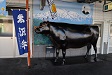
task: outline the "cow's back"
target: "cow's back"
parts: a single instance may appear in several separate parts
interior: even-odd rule
[[[79,31],[86,30],[84,29],[90,27],[90,25],[86,24],[74,24],[62,23],[58,22],[60,23],[54,22],[50,22],[51,25],[65,29],[70,29],[74,31],[75,30]],[[74,29],[74,28],[75,28],[76,29]]]
[[[99,26],[85,26],[79,27],[81,26],[76,26],[76,28],[72,29],[74,28],[66,30],[65,33],[67,37],[67,39],[66,39],[68,43],[67,44],[67,48],[79,48],[87,45],[92,43],[94,40],[94,39],[98,39],[99,32],[98,27]],[[80,28],[77,28],[78,27]]]
[[[66,39],[65,40],[67,44],[66,48],[79,48],[85,46],[89,44],[91,44],[92,41],[94,37],[95,36],[95,38],[99,37],[95,35],[99,35],[98,34],[99,32],[98,26],[88,25],[82,25],[72,24],[62,23],[58,23],[52,22],[51,25],[60,29],[64,29],[63,30],[66,36]]]

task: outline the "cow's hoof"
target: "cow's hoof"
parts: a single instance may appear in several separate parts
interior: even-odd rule
[[[62,65],[65,65],[65,62],[67,61],[63,60]]]
[[[97,62],[99,60],[96,58],[94,58],[94,61]]]
[[[84,58],[87,59],[87,55],[85,55]]]
[[[55,62],[56,64],[57,60],[56,58],[54,62]]]
[[[65,65],[65,62],[63,60],[62,65]]]

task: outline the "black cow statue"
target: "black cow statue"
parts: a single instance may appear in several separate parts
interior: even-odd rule
[[[36,33],[41,34],[46,34],[51,40],[53,44],[56,49],[56,57],[55,62],[57,62],[58,57],[59,53],[59,49],[62,49],[63,59],[63,64],[65,64],[65,61],[66,49],[71,48],[80,48],[84,46],[87,46],[87,52],[85,57],[87,57],[89,53],[89,51],[91,47],[92,44],[95,52],[95,56],[94,60],[97,61],[97,48],[96,46],[99,35],[99,30],[98,26],[86,25],[69,24],[65,23],[61,23],[53,22],[45,21],[39,24],[41,25],[37,27],[34,27]]]

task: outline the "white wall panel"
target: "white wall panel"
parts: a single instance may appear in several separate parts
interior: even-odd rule
[[[0,58],[10,58],[14,57],[13,54],[14,56],[13,45],[13,41],[12,37],[0,37]]]
[[[109,26],[110,28],[109,24],[110,26],[109,21],[111,21],[112,19],[112,11],[104,12],[103,11],[103,3],[105,2],[100,3],[98,2],[93,3],[95,4],[94,8],[94,12],[93,21],[100,21],[104,22],[103,31],[103,33],[102,40],[103,38],[102,42],[103,50],[103,54],[108,54],[109,44],[109,39],[108,41],[109,37]],[[107,3],[108,3],[108,2],[107,1]]]

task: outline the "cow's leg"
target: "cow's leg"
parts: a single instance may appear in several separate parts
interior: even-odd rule
[[[56,49],[56,55],[55,62],[57,62],[59,55],[59,49]]]
[[[97,48],[95,43],[93,46],[95,52],[95,56],[94,60],[97,61]]]
[[[90,44],[88,45],[87,46],[87,51],[85,57],[86,59],[89,54],[89,50],[91,49],[91,44]]]
[[[62,49],[63,59],[63,64],[62,62],[63,66],[65,64],[65,60],[66,50],[65,48]]]

